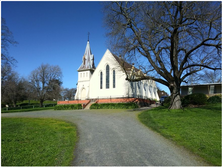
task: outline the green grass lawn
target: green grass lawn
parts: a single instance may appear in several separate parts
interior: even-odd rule
[[[178,144],[184,146],[193,152],[197,154],[213,165],[217,165],[221,166],[221,104],[212,104],[204,107],[198,108],[187,108],[183,110],[169,110],[163,107],[154,108],[154,109],[143,112],[140,114],[138,116],[141,122],[147,126],[158,132],[164,136],[174,141]]]
[[[1,113],[7,113],[22,112],[37,111],[43,110],[47,110],[52,109],[53,111],[54,107],[36,107],[34,108],[30,108],[24,109],[26,108],[22,109],[8,109],[10,110],[3,109],[2,108]]]
[[[2,127],[1,160],[1,165],[4,166],[68,166],[73,159],[73,155],[75,144],[77,141],[77,131],[75,125],[68,123],[64,121],[52,119],[26,118],[2,118]]]

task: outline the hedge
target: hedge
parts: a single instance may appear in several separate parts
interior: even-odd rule
[[[163,102],[163,106],[167,107],[167,109],[170,105],[171,99],[170,95],[169,97],[166,97]]]
[[[99,103],[95,103],[91,105],[90,108],[91,109],[133,109],[138,108],[138,105],[135,103],[105,103],[97,104]]]
[[[205,105],[207,102],[207,96],[205,94],[201,93],[194,93],[196,94],[192,94],[185,96],[182,100],[182,105],[184,106],[188,106],[189,104],[198,105]]]
[[[206,101],[209,103],[221,103],[221,98],[220,97],[216,95],[217,96],[213,96],[211,97]]]
[[[56,105],[54,108],[54,110],[71,110],[78,109],[82,109],[82,105],[80,104],[71,104],[69,105]]]
[[[208,102],[207,100],[207,96],[205,94],[201,93],[194,93],[196,94],[191,94],[186,96],[182,98],[181,99],[183,108],[184,107],[185,107],[191,104],[196,105],[204,105]],[[166,97],[163,103],[163,106],[168,107],[170,106],[171,97],[167,97],[167,99]]]

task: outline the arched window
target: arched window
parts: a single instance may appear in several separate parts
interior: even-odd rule
[[[103,74],[104,73],[100,72],[100,89],[102,89],[103,81],[102,83],[103,78]]]
[[[140,80],[138,83],[137,81],[138,89],[140,89],[141,84]]]
[[[147,84],[145,82],[144,86],[144,90],[145,92],[147,88]]]
[[[106,88],[109,89],[109,65],[107,65],[106,68]]]
[[[152,92],[152,86],[149,86],[149,90],[151,94]]]
[[[115,88],[115,70],[113,70],[113,88]]]

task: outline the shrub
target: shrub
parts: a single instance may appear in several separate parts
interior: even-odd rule
[[[53,107],[58,104],[44,104],[45,107]]]
[[[168,108],[170,105],[171,99],[170,95],[169,97],[167,97],[164,99],[163,106]]]
[[[152,99],[152,101],[158,102],[158,100],[156,99]]]
[[[206,104],[207,100],[207,96],[205,94],[201,93],[197,93],[189,95],[188,95],[183,98],[182,103],[185,107],[186,106],[190,104],[197,105],[202,105]]]
[[[221,103],[221,98],[218,96],[214,96],[210,97],[207,101],[209,103]]]
[[[138,108],[138,105],[135,103],[103,103],[101,104],[95,103],[91,105],[90,108],[91,109],[133,109]]]
[[[22,103],[18,106],[28,106],[30,104],[28,103]]]
[[[182,106],[185,107],[189,105],[190,104],[189,95],[186,96],[181,98]]]
[[[6,106],[6,104],[5,103],[1,103],[1,108],[7,107]]]
[[[56,105],[54,108],[54,110],[71,110],[78,109],[82,109],[82,105],[80,104],[71,104],[69,105]]]
[[[90,108],[91,109],[99,109],[99,104],[97,103],[95,103],[91,105]]]

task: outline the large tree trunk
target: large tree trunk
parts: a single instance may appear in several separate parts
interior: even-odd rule
[[[40,107],[43,107],[43,104],[44,100],[42,99],[40,99]]]
[[[137,81],[146,79],[150,79],[165,85],[169,87],[172,95],[172,99],[170,109],[176,109],[181,108],[180,85],[183,82],[187,82],[189,77],[194,74],[200,74],[199,72],[204,69],[215,70],[221,70],[221,25],[221,2],[186,2],[182,1],[162,2],[117,2],[111,2],[104,5],[105,13],[104,19],[107,29],[107,36],[110,37],[110,46],[117,54],[125,56],[126,60],[131,60],[131,62],[136,62],[136,66],[142,69],[143,73],[148,75],[140,77],[139,75],[134,79],[130,79],[130,81]],[[127,70],[122,62],[122,66],[127,75]]]
[[[13,102],[13,107],[16,107],[16,101],[14,99],[13,101],[12,104]]]
[[[174,84],[170,87],[171,95],[171,100],[170,104],[169,109],[178,109],[182,108],[182,106],[180,94],[180,88],[179,84]]]

